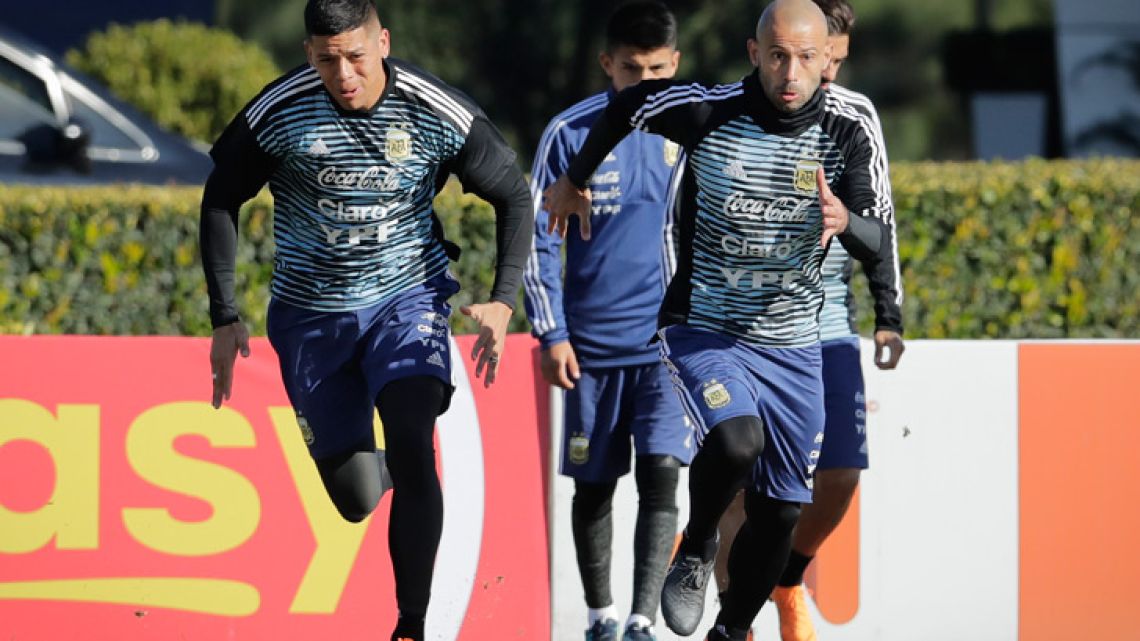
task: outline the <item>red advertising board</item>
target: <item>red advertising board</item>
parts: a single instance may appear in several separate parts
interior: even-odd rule
[[[250,359],[239,359],[232,401],[217,411],[209,405],[208,341],[188,338],[0,337],[0,637],[6,640],[288,640],[386,638],[394,623],[395,609],[387,539],[389,493],[371,518],[358,525],[342,521],[326,498],[281,387],[277,361],[266,340],[254,340]],[[487,390],[475,379],[468,356],[473,337],[457,338],[456,394],[450,411],[437,423],[437,449],[445,497],[445,522],[428,623],[428,638],[465,641],[493,638],[548,638],[550,615],[546,497],[547,426],[546,387],[535,382],[533,341],[527,336],[511,336],[496,385]]]

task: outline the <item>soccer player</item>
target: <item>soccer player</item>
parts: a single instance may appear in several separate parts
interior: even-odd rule
[[[841,245],[832,244],[821,270],[826,294],[820,316],[825,407],[825,435],[814,476],[813,501],[805,505],[793,533],[792,548],[787,565],[772,596],[779,615],[782,641],[815,641],[816,636],[802,586],[804,571],[822,544],[841,522],[857,487],[861,470],[868,467],[864,391],[850,280],[854,262]],[[896,241],[886,153],[877,113],[869,98],[834,84],[838,71],[848,56],[851,30],[855,21],[854,11],[847,0],[814,0],[826,16],[832,53],[830,64],[823,69],[822,87],[828,91],[826,99],[840,109],[855,113],[869,132],[876,151],[874,170],[890,234],[890,242],[882,244],[882,253],[862,264],[874,302],[876,366],[885,370],[895,368],[904,349],[900,308],[902,291],[895,248]],[[743,498],[739,494],[723,517],[719,528],[722,541],[729,547],[743,518]],[[717,581],[722,591],[727,585],[727,555],[723,546],[717,557]]]
[[[586,641],[617,641],[619,615],[611,593],[612,498],[619,478],[630,471],[631,441],[636,455],[635,480],[640,498],[634,536],[633,600],[622,638],[626,641],[652,641],[663,578],[676,532],[677,509],[675,496],[679,467],[691,458],[691,431],[652,339],[656,328],[656,314],[672,271],[674,257],[667,203],[671,170],[681,162],[678,146],[660,136],[637,132],[616,146],[589,180],[594,196],[590,214],[593,232],[588,241],[574,234],[566,239],[566,266],[563,280],[562,237],[548,232],[546,212],[537,210],[535,240],[524,278],[528,318],[542,346],[540,367],[547,382],[566,390],[561,473],[573,478],[572,531],[588,612]],[[607,22],[605,50],[598,57],[611,88],[571,106],[552,120],[541,138],[532,173],[531,189],[536,199],[565,169],[589,130],[618,91],[646,79],[673,77],[679,61],[676,19],[664,4],[653,0],[637,0],[617,7]]]
[[[833,236],[857,259],[870,260],[889,241],[883,202],[876,190],[874,146],[857,114],[836,107],[818,87],[830,56],[826,18],[812,0],[777,0],[764,10],[747,50],[757,71],[734,84],[713,86],[647,80],[619,94],[596,123],[565,174],[544,193],[553,228],[565,233],[571,215],[578,215],[579,227],[588,227],[590,198],[586,180],[615,143],[634,128],[660,133],[682,144],[689,158],[682,189],[678,267],[659,316],[661,347],[697,432],[699,450],[690,470],[690,517],[665,582],[661,602],[667,625],[680,635],[691,635],[702,617],[704,596],[717,549],[717,522],[739,487],[746,482],[745,520],[728,558],[730,582],[709,641],[741,641],[784,569],[801,503],[811,501],[811,475],[823,430],[823,386],[818,314],[823,301],[822,263]]]
[[[381,417],[393,490],[388,537],[399,615],[392,640],[422,641],[434,563],[442,527],[442,497],[433,444],[435,418],[447,408],[452,391],[447,299],[460,288],[447,269],[458,248],[445,241],[431,201],[451,172],[466,188],[493,204],[497,218],[497,263],[491,301],[462,308],[480,327],[472,355],[485,386],[493,384],[532,234],[533,204],[514,154],[476,104],[435,77],[403,61],[389,58],[390,38],[370,0],[309,0],[304,11],[307,63],[271,83],[236,116],[210,151],[216,165],[204,189],[201,219],[201,248],[214,329],[210,354],[215,408],[230,397],[236,354],[249,355],[248,332],[237,313],[234,280],[238,208],[267,182],[274,197],[275,260],[268,317],[268,337],[279,357],[284,384],[304,439],[332,502],[347,521],[360,522],[373,511],[381,495],[381,467],[372,433],[374,407]]]

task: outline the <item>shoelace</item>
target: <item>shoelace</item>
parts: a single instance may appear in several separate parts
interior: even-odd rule
[[[685,557],[679,562],[686,573],[679,582],[682,586],[689,589],[698,590],[702,588],[707,580],[708,571],[698,557]]]

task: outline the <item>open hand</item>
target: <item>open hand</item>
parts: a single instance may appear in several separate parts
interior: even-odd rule
[[[591,208],[591,194],[588,188],[580,189],[573,185],[565,174],[543,192],[543,207],[549,214],[547,233],[554,233],[556,230],[560,237],[565,238],[570,216],[575,215],[579,217],[580,234],[583,240],[590,240],[591,234],[590,216]]]

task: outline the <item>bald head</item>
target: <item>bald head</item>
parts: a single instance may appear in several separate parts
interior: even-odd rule
[[[756,26],[756,40],[761,42],[777,33],[802,32],[806,35],[822,37],[825,42],[828,35],[828,26],[826,16],[813,0],[776,0],[765,8]]]
[[[759,70],[760,81],[766,96],[778,110],[788,112],[796,111],[810,100],[819,87],[823,70],[829,63],[831,49],[828,39],[828,24],[825,16],[813,0],[775,0],[764,10],[757,24],[756,37],[748,42],[750,60]]]

